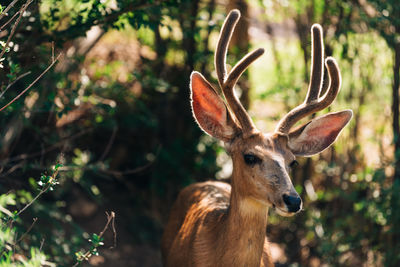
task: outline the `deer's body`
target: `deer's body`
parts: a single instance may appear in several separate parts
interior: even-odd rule
[[[167,226],[168,232],[164,235],[163,244],[164,257],[168,259],[166,266],[273,266],[268,248],[268,242],[265,235],[265,231],[267,224],[267,218],[268,208],[251,202],[247,203],[230,203],[231,187],[228,183],[210,181],[189,186],[180,192],[170,215],[174,219],[169,221]],[[237,237],[233,241],[232,237]]]
[[[230,185],[219,182],[208,182],[191,185],[181,192],[171,211],[169,221],[165,228],[162,244],[163,263],[168,267],[202,266],[241,267],[273,266],[265,234],[267,223],[268,209],[273,208],[280,215],[291,216],[300,211],[302,207],[302,202],[289,177],[290,168],[294,166],[296,156],[311,156],[319,153],[331,145],[351,118],[353,113],[349,110],[327,114],[316,118],[294,130],[290,130],[299,120],[330,105],[335,98],[340,88],[340,75],[338,67],[334,59],[329,57],[325,61],[330,79],[330,85],[325,95],[320,96],[323,74],[323,55],[322,28],[318,25],[312,26],[313,59],[311,81],[305,102],[292,110],[279,122],[275,131],[270,134],[264,134],[257,130],[254,124],[234,93],[234,87],[239,77],[251,63],[264,53],[259,49],[248,54],[227,73],[225,64],[227,47],[234,28],[240,16],[239,10],[232,10],[226,19],[221,31],[215,55],[215,64],[218,81],[227,102],[220,95],[199,72],[192,73],[190,82],[193,114],[201,129],[212,136],[224,142],[233,164],[233,172]]]

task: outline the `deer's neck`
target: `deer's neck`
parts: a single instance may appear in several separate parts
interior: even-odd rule
[[[261,259],[263,255],[267,222],[268,210],[266,206],[254,199],[242,195],[236,186],[234,182],[235,179],[232,179],[232,186],[229,213],[228,213],[225,227],[226,234],[230,241],[226,243],[225,251],[226,251],[225,255],[229,255],[232,258],[234,266],[260,266]]]

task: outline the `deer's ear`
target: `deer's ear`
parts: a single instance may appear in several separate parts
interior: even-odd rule
[[[222,98],[217,94],[215,90],[201,74],[197,72],[192,72],[190,84],[191,92],[191,103],[194,116],[201,129],[210,135],[224,141],[229,141],[237,134],[238,128],[232,119]]]
[[[289,133],[289,140],[288,145],[292,152],[297,156],[311,156],[320,153],[331,145],[335,141],[337,137],[350,120],[352,117],[352,110],[346,110],[340,112],[330,113],[316,118],[295,130]]]

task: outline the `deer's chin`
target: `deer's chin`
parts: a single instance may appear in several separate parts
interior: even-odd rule
[[[277,214],[279,214],[281,216],[286,217],[290,217],[296,214],[296,212],[289,212],[282,209],[278,207],[277,208],[274,204],[274,208]]]

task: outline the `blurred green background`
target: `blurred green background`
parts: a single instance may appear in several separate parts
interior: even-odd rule
[[[299,1],[277,0],[132,1],[124,0],[45,0],[33,1],[1,1],[0,26],[0,108],[9,103],[26,88],[53,62],[53,67],[16,101],[1,111],[0,122],[0,266],[71,266],[75,264],[98,266],[161,266],[160,238],[172,204],[179,191],[191,183],[212,179],[229,179],[231,164],[220,143],[202,133],[192,117],[189,100],[189,76],[192,70],[200,71],[216,85],[213,54],[221,25],[230,8],[238,8],[243,15],[232,40],[227,62],[232,66],[252,48],[264,47],[267,51],[242,77],[237,87],[243,103],[261,130],[269,132],[286,112],[303,101],[308,87],[311,43],[310,28],[313,23],[320,23],[324,30],[325,54],[337,58],[342,74],[342,88],[337,99],[329,109],[335,111],[350,108],[354,111],[353,119],[334,145],[318,156],[299,159],[300,165],[292,174],[293,181],[304,202],[304,211],[291,218],[283,218],[271,211],[267,231],[277,266],[400,266],[400,155],[399,122],[400,6],[396,0],[303,0]],[[116,245],[112,227],[99,237],[107,221],[106,212],[115,211]]]

